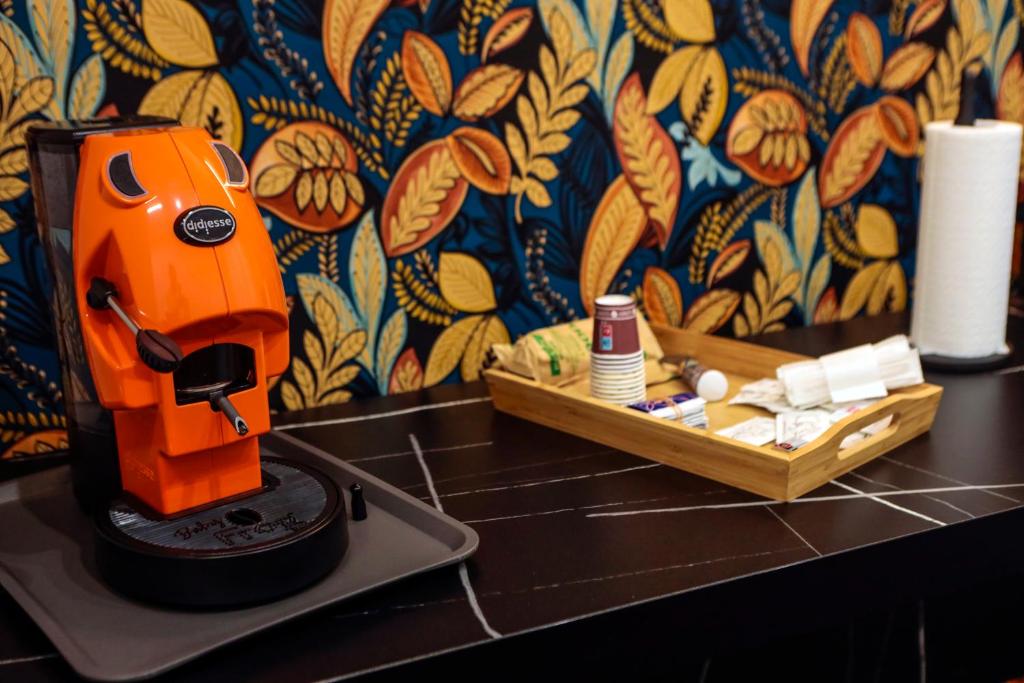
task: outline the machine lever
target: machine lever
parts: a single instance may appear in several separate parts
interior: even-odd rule
[[[142,328],[122,309],[117,300],[118,292],[114,284],[102,278],[94,277],[86,295],[88,306],[98,310],[111,309],[135,337],[137,353],[142,361],[151,369],[160,373],[172,373],[179,367],[183,356],[179,346],[169,337],[156,330]]]
[[[222,412],[231,424],[239,436],[244,436],[248,433],[249,428],[246,422],[238,412],[222,389],[211,393],[209,397],[212,410]]]

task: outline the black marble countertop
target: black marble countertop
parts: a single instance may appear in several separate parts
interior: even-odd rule
[[[455,671],[489,672],[492,678],[547,670],[612,672],[642,661],[645,670],[669,671],[689,653],[759,640],[763,635],[805,630],[896,601],[905,601],[1018,570],[1024,557],[1024,544],[1006,541],[1024,527],[1024,319],[1010,318],[1010,336],[1019,351],[1009,369],[978,375],[928,375],[946,389],[933,431],[790,503],[778,503],[495,412],[482,384],[437,387],[423,392],[280,416],[275,427],[311,443],[435,505],[479,531],[480,550],[464,565],[435,571],[272,630],[213,653],[164,677],[170,680],[320,681],[356,675],[397,678]],[[67,680],[74,674],[9,596],[0,593],[0,680],[36,681]],[[883,337],[906,328],[906,316],[892,315],[764,336],[761,343],[815,355]]]

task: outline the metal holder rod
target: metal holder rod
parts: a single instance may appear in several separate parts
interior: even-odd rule
[[[223,413],[236,432],[240,436],[244,436],[250,431],[247,423],[239,413],[225,393],[222,391],[216,391],[211,393],[209,398],[212,408]]]

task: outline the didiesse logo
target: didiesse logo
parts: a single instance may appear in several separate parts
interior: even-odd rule
[[[200,246],[211,246],[224,242],[232,237],[236,229],[236,221],[233,215],[224,209],[213,206],[200,206],[187,211],[178,218],[175,225],[175,233],[178,238],[188,244]]]

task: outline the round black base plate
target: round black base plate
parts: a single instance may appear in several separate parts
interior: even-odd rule
[[[926,369],[937,372],[953,374],[965,374],[995,370],[1006,366],[1012,357],[1013,347],[1008,343],[1009,350],[1005,353],[975,358],[959,358],[933,354],[920,354],[921,362]]]
[[[344,500],[335,482],[313,468],[277,458],[263,459],[264,488],[254,494],[171,518],[162,518],[126,500],[117,500],[95,517],[97,571],[116,591],[143,601],[188,608],[226,608],[271,601],[296,592],[322,578],[337,566],[349,545]]]

